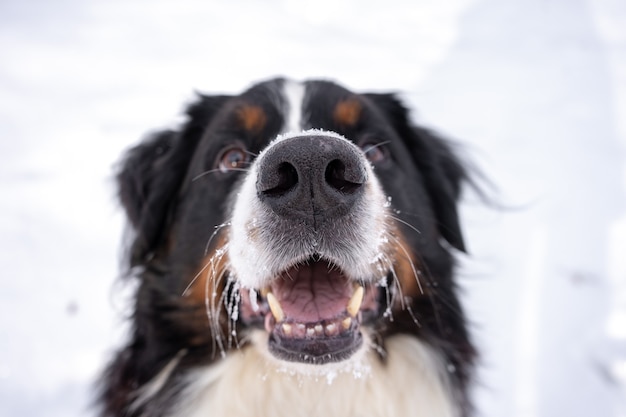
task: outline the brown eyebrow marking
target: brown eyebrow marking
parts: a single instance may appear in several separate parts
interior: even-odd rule
[[[260,106],[254,105],[245,104],[238,108],[236,112],[238,118],[245,130],[251,133],[259,133],[264,127],[266,123],[267,119],[266,113]]]
[[[349,98],[338,102],[333,112],[333,117],[336,123],[345,126],[354,126],[357,122],[361,114],[362,107],[360,103],[357,99],[353,98]]]

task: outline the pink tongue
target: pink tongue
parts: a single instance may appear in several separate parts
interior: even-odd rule
[[[307,265],[300,265],[289,270],[278,280],[272,285],[272,292],[277,298],[286,316],[286,320],[304,323],[315,323],[325,320],[335,318],[344,312],[352,292],[350,282],[336,269],[331,271],[326,262],[312,262]]]

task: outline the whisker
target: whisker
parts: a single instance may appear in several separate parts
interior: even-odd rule
[[[394,280],[393,285],[391,288],[388,285],[385,289],[385,299],[387,306],[382,316],[389,318],[390,321],[393,322],[392,306],[395,302],[395,293],[397,292],[392,289],[398,288],[400,292],[402,292],[400,286],[398,278],[395,271],[392,266],[390,269]]]
[[[416,325],[421,328],[422,327],[414,313],[410,305],[410,304],[407,303],[406,311],[410,312],[409,313],[409,314]]]
[[[204,266],[202,268],[194,277],[186,287],[182,293],[181,296],[187,296],[187,293],[196,281],[203,273],[209,266],[211,264],[211,260],[208,260]]]
[[[208,170],[201,173],[194,177],[193,177],[191,181],[194,182],[200,178],[212,173],[219,172],[225,172],[223,169],[219,168],[215,168],[215,169]],[[227,168],[226,172],[233,171],[248,172],[250,168]]]
[[[404,296],[400,281],[395,270],[392,265],[390,269],[390,271],[394,280],[394,288],[396,288],[399,293],[401,306],[404,311],[405,307],[405,303]],[[395,302],[395,298],[396,294],[394,292],[391,302]],[[389,305],[390,300],[388,299],[387,301]]]
[[[228,295],[228,291],[230,288],[231,283],[227,280],[219,300],[215,306],[213,306],[215,312],[219,311],[219,308],[223,305],[226,310],[226,314],[230,316],[229,304],[226,299]],[[230,333],[230,318],[226,317],[226,321],[228,324],[228,330]],[[216,322],[216,329],[219,325],[219,320],[215,320],[218,317],[214,316],[213,318]],[[229,338],[230,341],[230,335]]]
[[[213,286],[213,290],[211,293],[209,310],[207,312],[209,320],[211,324],[211,331],[214,337],[215,344],[219,349],[222,358],[225,354],[225,348],[223,340],[223,335],[221,329],[219,325],[219,310],[218,303],[216,303],[216,299],[217,293],[215,289],[221,282],[221,276]],[[209,300],[208,293],[206,299]]]
[[[219,256],[219,261],[223,257],[226,251],[226,245],[225,245],[217,251],[206,263],[185,288],[181,295],[186,296],[188,292],[193,285],[206,269],[213,263],[213,259],[215,256]],[[226,223],[216,226],[216,229],[213,233],[209,239],[205,248],[205,257],[208,252],[211,243],[214,238],[221,229],[227,226],[230,226],[230,223]]]
[[[419,234],[421,234],[421,231],[414,226],[407,222],[403,220],[398,217],[391,214],[388,214],[392,219],[396,221],[405,225],[413,230]]]
[[[391,142],[389,141],[383,141],[376,144],[369,146],[368,147],[363,149],[363,153],[366,153],[373,149],[375,149],[381,146],[383,146]]]
[[[241,299],[240,296],[240,287],[238,282],[229,274],[227,277],[227,282],[219,302],[219,306],[223,305],[226,310],[227,314],[228,338],[228,349],[233,348],[233,341],[238,348],[239,346],[239,342],[237,337],[236,326],[237,320],[239,316],[239,307]]]
[[[225,354],[224,344],[222,340],[222,333],[219,324],[219,306],[216,302],[217,290],[221,284],[224,274],[225,266],[219,264],[226,254],[227,244],[210,258],[202,269],[203,271],[210,267],[211,268],[205,281],[205,295],[204,299],[206,315],[209,321],[209,327],[213,336],[213,351],[215,352],[219,349],[223,357]]]
[[[208,252],[210,247],[211,242],[218,233],[222,229],[231,225],[230,221],[216,226],[214,231],[208,240],[204,250],[205,257]]]
[[[214,353],[216,350],[216,339],[220,336],[216,336],[214,329],[211,311],[209,295],[209,286],[211,280],[207,278],[205,281],[205,298],[204,296],[205,308],[206,314],[209,321],[210,330],[214,337],[212,339],[212,349]],[[207,262],[207,266],[211,264],[212,258]]]

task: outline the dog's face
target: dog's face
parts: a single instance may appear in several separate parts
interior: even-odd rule
[[[121,197],[136,234],[131,261],[143,273],[136,316],[145,333],[173,353],[184,348],[193,351],[197,361],[209,361],[233,348],[260,348],[279,361],[317,365],[344,361],[369,348],[384,350],[384,338],[395,333],[410,333],[442,349],[444,358],[459,369],[471,350],[452,280],[451,247],[464,250],[455,206],[464,171],[446,144],[430,132],[410,125],[404,106],[391,94],[355,94],[331,82],[317,81],[298,83],[280,79],[258,84],[239,96],[203,96],[188,109],[189,120],[180,131],[162,132],[130,152],[120,173]]]

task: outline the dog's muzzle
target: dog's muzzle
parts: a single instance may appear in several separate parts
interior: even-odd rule
[[[391,267],[388,252],[390,233],[384,195],[363,152],[353,143],[334,133],[315,131],[277,139],[262,152],[252,166],[236,197],[229,239],[230,268],[241,289],[241,318],[248,325],[257,325],[267,330],[269,350],[279,359],[318,364],[348,359],[364,343],[359,324],[366,318],[377,314],[379,291],[375,284],[387,276]]]

